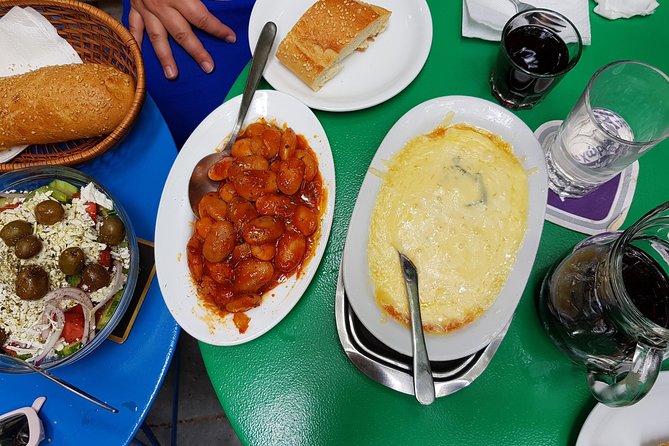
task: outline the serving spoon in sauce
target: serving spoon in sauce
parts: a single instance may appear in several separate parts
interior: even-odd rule
[[[0,364],[4,363],[5,364],[9,363],[13,366],[27,368],[41,375],[80,397],[100,407],[113,413],[118,413],[119,411],[93,396],[65,381],[49,373],[34,365],[19,358],[0,353]]]
[[[424,405],[429,405],[435,400],[435,391],[434,382],[429,359],[425,343],[420,308],[420,301],[418,289],[418,276],[416,268],[412,261],[408,257],[403,254],[398,252],[408,297],[411,322],[413,370],[414,393],[417,400]]]
[[[275,23],[267,22],[263,27],[254,51],[251,63],[249,75],[242,96],[241,103],[236,122],[225,146],[222,150],[203,157],[194,167],[188,185],[188,194],[190,206],[195,216],[199,216],[198,205],[203,196],[210,192],[216,191],[219,183],[211,180],[208,175],[209,169],[221,159],[230,155],[232,147],[242,126],[252,101],[254,94],[257,89],[273,45],[277,30]]]

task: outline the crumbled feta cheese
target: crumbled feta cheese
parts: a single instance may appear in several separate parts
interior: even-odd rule
[[[96,188],[93,183],[89,183],[89,184],[81,188],[80,193],[81,199],[85,202],[93,202],[107,209],[113,209],[113,202],[109,198]]]

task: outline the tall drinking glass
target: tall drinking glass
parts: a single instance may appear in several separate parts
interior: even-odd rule
[[[661,141],[669,136],[669,77],[656,68],[641,62],[625,60],[611,63],[603,67],[594,74],[580,98],[556,133],[548,136],[543,143],[547,164],[550,188],[561,197],[580,198],[614,177]]]

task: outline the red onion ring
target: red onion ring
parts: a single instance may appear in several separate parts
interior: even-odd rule
[[[3,198],[12,198],[10,199],[19,198],[24,198],[29,194],[25,193],[16,193],[0,192],[0,197]]]
[[[93,315],[108,302],[112,299],[115,294],[122,289],[124,284],[123,281],[122,264],[118,259],[114,263],[114,277],[113,284],[108,293],[100,302],[98,302],[92,310]]]
[[[57,307],[64,300],[71,300],[75,301],[81,305],[84,319],[84,324],[83,333],[81,341],[82,345],[87,345],[85,344],[95,336],[95,322],[91,323],[93,311],[93,306],[88,294],[80,289],[72,287],[67,287],[52,291],[44,297],[44,302],[47,303],[53,301]]]
[[[64,327],[64,314],[62,310],[51,304],[47,304],[42,317],[48,318],[48,321],[53,321],[55,316],[56,325],[43,345],[41,353],[32,359],[36,366],[41,364],[41,363],[53,349],[60,338]]]

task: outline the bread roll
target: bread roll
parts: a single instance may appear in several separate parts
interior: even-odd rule
[[[0,150],[19,145],[42,144],[106,135],[112,132],[128,114],[135,92],[135,82],[130,76],[112,67],[96,64],[70,64],[66,65],[44,67],[19,75],[0,78]]]
[[[341,61],[356,49],[366,49],[370,40],[386,28],[391,12],[381,7],[354,0],[319,0],[307,10],[281,42],[277,52],[277,59],[316,92],[339,71]]]

